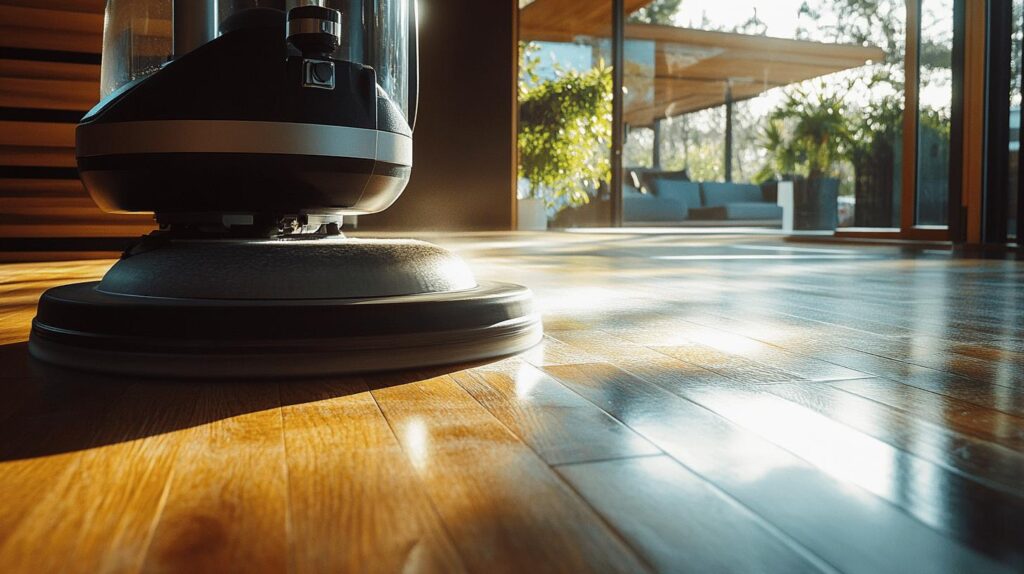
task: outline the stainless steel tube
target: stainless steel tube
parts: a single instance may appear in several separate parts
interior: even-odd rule
[[[216,35],[217,25],[217,0],[173,0],[173,57],[178,58],[214,39]]]
[[[313,5],[323,7],[325,6],[325,0],[287,0],[286,5],[287,10],[297,7]]]

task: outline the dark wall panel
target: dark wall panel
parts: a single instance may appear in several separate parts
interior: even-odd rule
[[[515,43],[515,22],[517,7],[515,0],[420,0],[421,20],[421,79],[420,112],[414,139],[414,169],[410,185],[396,204],[384,212],[360,218],[359,229],[433,229],[446,230],[509,229],[513,221],[514,150],[513,129],[516,48]]]
[[[100,53],[103,25],[103,0],[0,0],[0,251],[91,250],[106,246],[124,245],[122,241],[108,239],[138,236],[155,228],[150,215],[112,215],[103,213],[90,199],[78,179],[74,154],[74,133],[76,121],[99,100]]]

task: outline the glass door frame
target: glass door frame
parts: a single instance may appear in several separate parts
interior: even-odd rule
[[[1019,125],[1018,132],[1018,139],[1017,190],[1017,210],[1015,226],[1015,235],[1014,240],[1018,248],[1024,247],[1024,233],[1021,232],[1024,230],[1024,178],[1021,173],[1021,163],[1024,158],[1024,130]],[[1020,81],[1021,90],[1024,91],[1024,42],[1022,42],[1021,52]],[[1022,10],[1021,19],[1018,23],[1023,31],[1024,29],[1024,12]],[[1012,3],[1011,1],[1010,12],[1012,19]],[[1012,50],[1012,40],[1010,44]],[[1019,115],[1022,110],[1018,110]]]
[[[611,227],[622,227],[624,218],[624,189],[623,149],[625,144],[624,107],[625,65],[625,28],[626,18],[624,0],[610,0],[612,4],[612,36],[611,40],[612,72],[612,91],[613,95],[611,157],[610,205]]]
[[[985,160],[986,171],[980,199],[981,215],[978,233],[966,238],[968,242],[998,245],[1010,243],[1008,219],[1010,199],[1009,178],[1010,108],[1008,96],[1012,88],[1011,67],[1013,4],[1010,0],[993,0],[988,3],[986,35],[987,43],[987,70],[985,88],[987,92],[985,113],[986,117]],[[1015,241],[1018,246],[1022,244],[1020,231],[1024,207],[1024,178],[1020,178],[1020,160],[1024,159],[1024,150],[1018,149],[1017,194],[1017,233]],[[1018,143],[1024,144],[1024,135],[1018,129]],[[1024,82],[1024,66],[1022,66],[1020,81]],[[1024,27],[1024,14],[1019,24]]]
[[[986,6],[1000,1],[969,2],[965,0],[953,0],[952,88],[949,173],[949,204],[948,225],[917,225],[919,89],[919,59],[921,28],[921,0],[907,0],[906,5],[907,19],[905,64],[904,68],[905,94],[903,120],[900,228],[838,228],[834,235],[838,238],[867,238],[939,241],[961,240],[970,234],[966,215],[972,212],[971,181],[984,181],[983,167],[984,155],[971,150],[984,148],[985,131],[979,139],[971,136],[978,131],[978,106],[984,107],[986,92],[983,85],[978,90],[978,74],[984,84],[987,45]],[[625,141],[623,118],[624,56],[626,15],[623,0],[607,0],[612,6],[612,28],[611,49],[613,92],[610,199],[610,226],[623,226],[623,148]],[[979,55],[982,69],[978,70]]]
[[[953,89],[950,142],[949,203],[948,226],[917,225],[918,119],[919,54],[921,22],[921,0],[906,1],[907,18],[907,32],[905,62],[905,101],[903,119],[901,214],[900,228],[868,228],[840,229],[835,232],[835,237],[856,237],[889,238],[935,241],[951,240],[963,217],[961,205],[965,156],[963,126],[965,62],[965,0],[954,0],[953,10],[954,26],[952,54],[952,79]],[[623,175],[622,161],[624,144],[623,107],[624,30],[626,17],[623,0],[609,0],[612,4],[613,33],[612,42],[613,89],[613,121],[611,201],[611,226],[622,227]]]
[[[953,239],[962,220],[962,192],[966,157],[964,153],[964,81],[966,76],[965,59],[966,33],[965,0],[953,0],[952,89],[948,187],[949,195],[947,225],[919,225],[917,221],[919,160],[918,151],[920,104],[919,100],[921,27],[921,0],[907,0],[906,5],[907,21],[904,75],[904,101],[902,142],[900,228],[850,228],[836,229],[836,238],[858,238],[901,239],[923,241],[948,241]]]

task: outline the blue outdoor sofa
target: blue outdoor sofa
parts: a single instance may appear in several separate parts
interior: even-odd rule
[[[690,220],[716,221],[747,221],[770,222],[781,221],[783,215],[781,207],[768,199],[760,186],[753,184],[690,181],[673,172],[633,172],[624,187],[624,219],[631,222],[674,223]]]

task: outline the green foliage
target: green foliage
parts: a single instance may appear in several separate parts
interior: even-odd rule
[[[822,35],[821,39],[842,43],[879,46],[885,53],[885,65],[902,66],[904,57],[905,27],[905,17],[906,5],[905,0],[818,0],[812,4],[805,1],[799,11],[799,15],[815,23],[816,35]],[[807,39],[812,35],[809,30],[803,29],[798,32],[798,38]],[[826,11],[835,16],[835,21],[823,17]]]
[[[862,70],[844,83],[821,87],[821,92],[829,94],[809,97],[793,89],[778,111],[799,123],[812,118],[798,118],[801,114],[795,107],[794,97],[804,100],[804,115],[819,116],[815,121],[819,136],[826,131],[833,133],[834,143],[817,149],[820,154],[815,160],[801,146],[787,147],[777,127],[766,126],[763,139],[772,164],[762,170],[760,176],[788,173],[801,173],[810,177],[813,171],[824,168],[826,172],[844,161],[853,168],[856,178],[871,178],[875,172],[891,168],[899,160],[896,147],[902,137],[904,86],[905,0],[809,0],[800,8],[800,14],[814,24],[798,31],[798,37],[820,41],[880,46],[885,54],[884,60]],[[922,68],[922,85],[928,85],[933,71],[938,79],[950,65],[950,43],[939,35],[922,37],[919,55]],[[943,112],[921,109],[920,128],[948,138],[948,117],[942,118]],[[843,101],[852,93],[865,94],[852,103]],[[774,113],[768,124],[776,122]],[[826,165],[831,157],[832,167]]]
[[[636,23],[656,24],[661,25],[672,25],[674,16],[678,11],[681,4],[682,0],[655,0],[646,6],[639,9],[630,16],[629,21]]]
[[[859,113],[851,114],[850,124],[851,142],[848,158],[859,170],[867,169],[874,161],[880,149],[884,149],[883,155],[890,154],[888,148],[901,138],[903,123],[903,94],[899,93],[871,101]]]
[[[755,178],[760,181],[776,176],[795,174],[812,179],[835,176],[839,162],[847,157],[852,139],[852,133],[844,109],[843,96],[823,91],[813,95],[802,89],[795,88],[788,93],[785,100],[769,117],[763,133],[763,146],[770,153],[771,161]]]
[[[612,129],[612,77],[610,69],[602,64],[583,72],[556,69],[555,78],[543,79],[537,75],[538,61],[535,46],[520,46],[522,61],[519,85],[519,177],[529,180],[531,197],[544,199],[549,206],[559,198],[572,205],[580,205],[589,202],[588,190],[596,189],[600,183],[610,179],[609,149]]]

